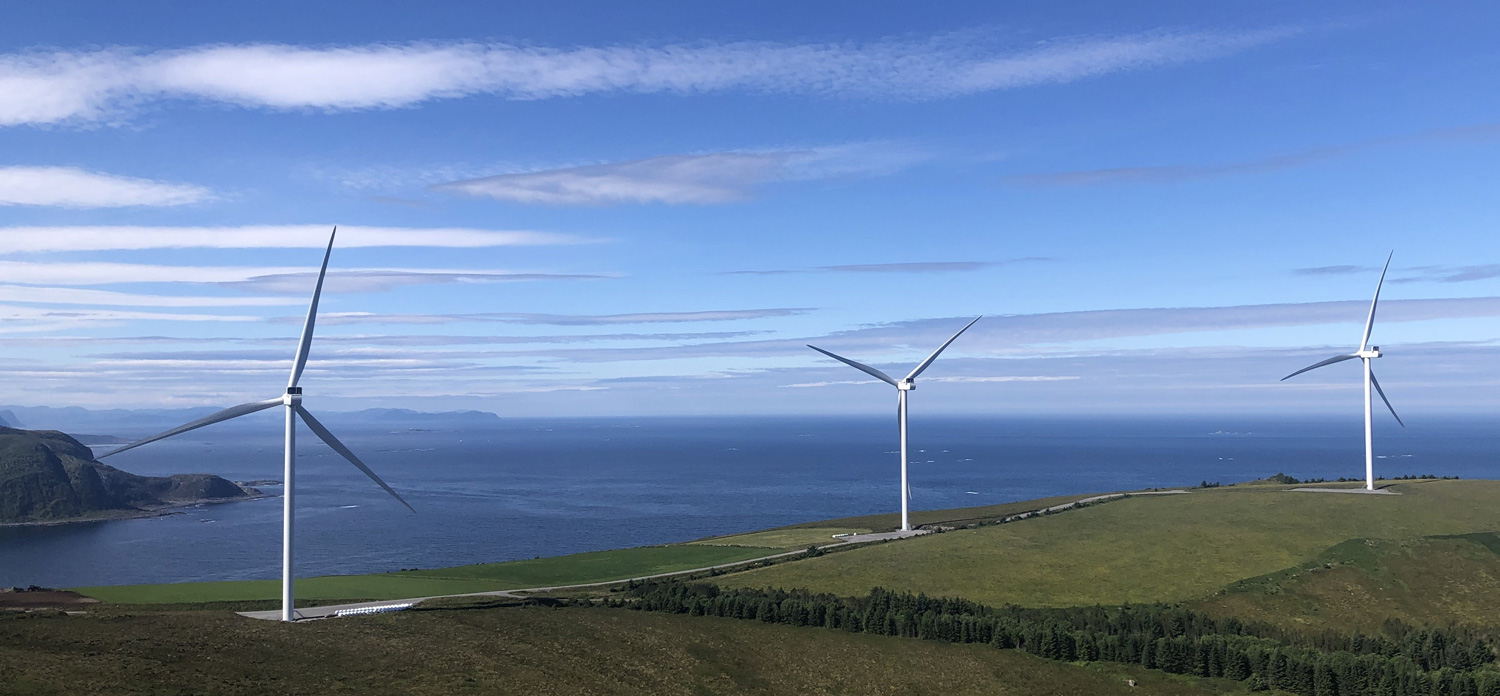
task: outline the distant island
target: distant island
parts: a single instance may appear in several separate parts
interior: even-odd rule
[[[138,476],[95,461],[91,449],[73,437],[58,431],[34,431],[0,426],[0,525],[58,524],[68,522],[133,517],[160,513],[165,509],[204,502],[230,501],[262,496],[258,490],[209,474],[180,474],[166,477]]]

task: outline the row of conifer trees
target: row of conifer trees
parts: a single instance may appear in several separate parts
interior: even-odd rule
[[[1254,689],[1274,688],[1305,696],[1500,696],[1500,666],[1496,665],[1490,637],[1467,628],[1417,629],[1389,621],[1378,636],[1332,632],[1304,635],[1234,619],[1220,619],[1174,605],[1029,609],[1011,606],[993,608],[971,601],[876,589],[864,597],[846,597],[795,590],[724,589],[714,585],[674,582],[632,584],[625,596],[609,603],[638,610],[721,617],[960,643],[983,643],[1063,661],[1100,661],[1133,663],[1167,672],[1245,681]]]

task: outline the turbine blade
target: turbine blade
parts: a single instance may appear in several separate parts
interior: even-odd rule
[[[206,426],[273,407],[284,403],[281,398],[244,404],[225,409],[205,417],[138,441],[133,442],[96,457],[96,459],[102,459],[134,448]]]
[[[840,356],[812,345],[806,346],[825,355],[851,366],[894,386],[898,385],[896,381],[885,373],[877,369],[849,359]]]
[[[1392,250],[1382,271],[1371,306],[1362,338],[1359,350],[1363,351],[1366,349],[1372,330],[1381,287],[1393,254]]]
[[[1283,378],[1279,381],[1284,381],[1299,374],[1328,365],[1348,360],[1354,359],[1359,356],[1352,354],[1344,354],[1327,359],[1292,373]]]
[[[299,405],[297,411],[309,428],[330,447],[363,472],[388,493],[414,513],[415,509],[378,476],[341,442],[306,409]]]
[[[913,380],[922,372],[952,343],[964,332],[981,318],[982,316],[971,321],[944,343],[926,359],[915,368],[906,378],[906,380]]]
[[[306,364],[310,350],[321,292],[323,285],[337,230],[336,225],[331,235],[312,298],[294,361],[294,367],[288,384],[288,388],[297,386]]]
[[[1372,384],[1382,400],[1400,425],[1405,428],[1404,423],[1397,414],[1384,392],[1372,371],[1370,374]]]

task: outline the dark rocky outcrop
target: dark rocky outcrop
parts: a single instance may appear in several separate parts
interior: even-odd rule
[[[164,477],[138,476],[95,461],[91,449],[59,431],[33,431],[0,427],[0,523],[49,522],[124,514],[201,501],[241,498],[260,494],[256,490],[243,488],[218,476],[203,474],[187,474]]]

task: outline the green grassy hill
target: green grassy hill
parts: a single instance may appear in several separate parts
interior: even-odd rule
[[[1238,683],[1175,676],[1120,664],[1075,665],[1039,659],[1014,651],[740,621],[604,609],[535,607],[460,611],[417,611],[351,620],[332,620],[293,626],[244,619],[226,612],[106,612],[82,616],[0,615],[0,694],[74,695],[85,694],[561,694],[981,694],[1022,696],[1199,695],[1245,693]]]
[[[1377,633],[1389,618],[1415,626],[1438,626],[1461,624],[1500,627],[1500,536],[1490,532],[1462,535],[1395,540],[1352,539],[1332,547],[1309,562],[1283,571],[1235,583],[1218,595],[1194,604],[1195,608],[1220,616],[1232,616],[1299,629],[1335,629]]]
[[[862,595],[877,586],[944,596],[956,596],[996,605],[1010,603],[1036,607],[1192,600],[1202,598],[1236,581],[1271,573],[1305,563],[1332,546],[1352,538],[1399,539],[1500,530],[1500,482],[1452,480],[1394,485],[1400,496],[1290,492],[1286,486],[1242,486],[1196,490],[1181,495],[1133,497],[1007,524],[966,529],[842,552],[727,576],[718,581],[730,587],[798,587],[844,595]]]

